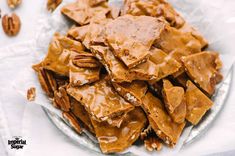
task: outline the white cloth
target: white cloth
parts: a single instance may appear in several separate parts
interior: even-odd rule
[[[31,52],[34,53],[35,51],[34,47],[28,47],[32,50],[26,52],[17,50],[25,43],[17,45],[19,48],[14,47],[9,54],[7,53],[5,48],[0,49],[0,119],[0,155],[6,155],[7,139],[12,139],[13,136],[22,136],[22,138],[27,140],[27,144],[24,148],[24,150],[18,150],[15,154],[27,156],[36,155],[43,155],[48,156],[52,154],[60,156],[68,155],[72,156],[79,155],[90,155],[93,154],[75,144],[55,127],[48,119],[44,113],[38,105],[34,105],[26,104],[26,100],[15,91],[11,84],[14,80],[14,76],[18,75],[25,66],[32,64],[32,61],[23,61],[22,58]],[[234,45],[230,43],[235,40],[234,28],[235,26],[235,17],[234,0],[214,0],[191,2],[184,0],[169,0],[182,12],[188,12],[191,8],[183,6],[195,3],[195,5],[190,5],[193,10],[190,15],[196,17],[197,14],[201,14],[206,15],[201,19],[195,19],[195,23],[192,19],[187,19],[201,29],[212,44],[213,49],[217,50],[223,53],[228,53],[234,56]],[[201,154],[210,154],[220,152],[235,150],[235,107],[234,103],[235,99],[235,83],[233,83],[231,88],[230,95],[227,100],[226,104],[219,116],[205,135],[200,138],[195,142],[183,149],[180,153],[187,155],[192,153],[196,155]],[[40,1],[24,0],[23,3],[16,11],[20,16],[22,20],[22,28],[20,33],[17,37],[11,38],[6,37],[0,28],[0,34],[1,38],[0,42],[0,46],[4,47],[11,44],[15,44],[33,39],[36,34],[38,17],[41,17],[42,10],[45,9],[45,2]],[[10,11],[4,1],[0,1],[0,6],[3,14]],[[216,20],[216,23],[221,20],[220,25],[212,25],[211,22]],[[217,41],[216,39],[220,38],[225,39],[223,43]],[[10,150],[12,155],[14,154],[15,150]],[[196,6],[202,6],[199,8],[193,8]],[[203,21],[198,24],[198,20]],[[42,14],[46,14],[45,10]],[[232,33],[228,33],[230,29]]]

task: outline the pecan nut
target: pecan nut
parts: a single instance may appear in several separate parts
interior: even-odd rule
[[[71,113],[66,112],[62,112],[64,113],[62,114],[65,119],[69,122],[70,126],[72,126],[75,130],[77,133],[81,134],[82,132],[81,126],[79,125],[78,121],[75,116]]]
[[[41,85],[43,90],[45,91],[48,96],[52,98],[54,96],[54,92],[57,88],[57,84],[55,78],[54,78],[52,73],[49,71],[42,68],[40,68],[39,72],[38,70],[38,75],[39,81]]]
[[[36,89],[33,87],[32,87],[28,89],[27,92],[27,97],[28,101],[34,101],[36,96]]]
[[[21,4],[22,0],[7,0],[8,6],[11,8],[15,8]]]
[[[55,107],[59,108],[64,111],[67,112],[70,110],[71,106],[69,97],[66,91],[65,87],[60,87],[57,92],[56,90],[54,93],[54,99],[53,103]]]
[[[160,151],[162,148],[162,144],[158,138],[154,137],[150,137],[144,140],[144,144],[145,148],[149,151],[153,151],[154,149],[158,151]]]
[[[83,68],[96,68],[100,66],[100,63],[99,62],[92,54],[88,53],[78,53],[73,59],[72,61],[75,66]]]
[[[11,15],[7,16],[9,15],[4,15],[2,19],[2,26],[5,33],[9,36],[13,36],[17,35],[20,30],[21,24],[20,18],[14,13],[10,16]]]
[[[61,4],[62,0],[48,0],[47,3],[47,7],[48,11],[51,11],[52,12]]]

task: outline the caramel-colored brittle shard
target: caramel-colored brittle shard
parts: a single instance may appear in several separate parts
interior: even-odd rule
[[[147,84],[143,81],[134,81],[130,83],[125,82],[123,83],[118,83],[112,82],[113,85],[117,92],[125,99],[131,103],[136,106],[140,106],[142,103],[142,98],[145,94],[148,88],[147,89]]]
[[[185,119],[186,114],[186,110],[185,95],[183,87],[173,86],[169,80],[163,80],[163,88],[162,93],[164,101],[165,106],[169,114],[174,121],[174,122],[179,123],[183,123]]]
[[[181,64],[177,61],[170,55],[168,55],[164,52],[161,50],[156,48],[152,48],[151,51],[149,59],[159,68],[158,74],[158,78],[155,80],[152,81],[155,82],[174,73],[180,70]]]
[[[121,125],[126,117],[127,113],[124,113],[120,115],[112,118],[108,118],[107,121],[107,123],[111,126],[115,127],[120,128]]]
[[[115,92],[111,85],[105,79],[101,79],[101,80],[96,82],[92,85],[86,85],[79,87],[74,87],[70,86],[67,88],[67,92],[73,97],[81,103],[92,117],[98,121],[106,121],[109,119],[107,118],[112,118],[124,113],[131,111],[134,107]]]
[[[143,106],[144,110],[148,113],[148,116],[149,122],[151,126],[159,138],[163,140],[166,144],[170,146],[174,146],[177,142],[180,136],[185,125],[185,122],[181,123],[182,124],[175,123],[167,113],[163,106],[162,102],[156,97],[154,96],[149,92],[143,97]]]
[[[186,98],[186,102],[187,112],[186,119],[190,122],[195,125],[199,123],[199,122],[203,116],[207,111],[208,110],[212,107],[213,103],[207,96],[203,93],[189,80],[187,83]]]
[[[204,38],[200,32],[187,23],[183,23],[185,24],[183,26],[179,28],[180,31],[188,33],[192,33],[190,34],[197,39],[200,43],[201,45],[201,49],[205,48],[208,44],[208,41]]]
[[[90,132],[94,133],[94,129],[92,125],[90,117],[88,113],[85,109],[83,105],[73,98],[72,97],[70,98],[71,104],[71,111],[74,115],[75,116],[82,121],[85,126],[86,127],[88,128]]]
[[[122,11],[122,15],[126,14],[130,14],[136,16],[144,15],[148,16],[157,17],[163,17],[171,26],[179,28],[180,27],[184,24],[184,20],[174,9],[171,5],[164,0],[125,0],[124,3],[124,5]]]
[[[141,63],[146,61],[149,55],[149,50],[155,40],[159,37],[161,29],[163,29],[165,24],[165,23],[160,20],[156,18],[145,16],[135,16],[125,15],[120,17],[119,17],[107,23],[106,28],[106,39],[108,44],[112,47],[114,55],[120,59],[128,68],[131,68]]]
[[[97,21],[105,19],[107,14],[110,10],[106,2],[100,3],[98,5],[94,5],[89,3],[89,0],[79,0],[79,1],[65,5],[61,10],[62,13],[71,19],[76,22],[80,25],[84,25],[89,23],[93,21]]]
[[[92,23],[89,24],[87,34],[86,32],[85,37],[82,43],[86,46],[86,48],[90,49],[90,46],[93,45],[102,45],[106,44],[105,32],[105,28],[106,24],[111,20],[109,19],[105,19],[103,20],[98,22]]]
[[[64,36],[60,36],[59,34],[56,34],[53,39],[49,46],[48,52],[46,56],[42,62],[39,64],[44,68],[54,71],[54,72],[65,76],[69,76],[69,64],[70,50],[75,51],[79,51],[84,50],[84,48],[80,42],[70,39]]]
[[[68,30],[67,35],[68,36],[74,39],[78,40],[82,42],[85,38],[85,37],[89,30],[89,26],[91,25],[85,25],[83,26],[73,26]]]
[[[73,129],[79,134],[83,133],[82,132],[82,130],[80,124],[79,124],[77,119],[76,118],[72,113],[68,112],[63,112],[62,114],[64,119],[68,122]]]
[[[121,152],[123,151],[133,144],[138,138],[147,121],[147,120],[143,111],[139,108],[135,108],[135,109],[129,112],[126,116],[122,123],[120,128],[110,126],[107,122],[97,122],[96,120],[92,120],[92,123],[94,127],[96,136],[97,137],[100,144],[100,147],[103,153],[108,153]]]
[[[80,86],[85,84],[92,83],[99,80],[101,65],[98,61],[91,53],[85,52],[81,52],[77,53],[75,52],[71,52],[70,57],[69,68],[69,72],[70,84],[73,86]]]
[[[96,6],[102,3],[108,1],[106,0],[88,0],[90,6]]]
[[[174,28],[169,26],[165,26],[165,29],[161,32],[160,36],[155,42],[155,46],[161,49],[165,52],[169,54],[178,61],[180,61],[181,57],[200,52],[201,50],[201,46],[199,41],[194,38],[191,34],[182,32]]]
[[[171,26],[176,28],[183,32],[189,33],[191,35],[200,42],[201,48],[205,48],[208,44],[208,41],[194,28],[191,25],[184,21],[184,20],[169,3],[164,0],[147,0],[149,1],[143,0],[125,0],[124,5],[122,9],[122,15],[126,14],[130,14],[136,16],[144,15],[149,16],[162,18],[170,24]]]
[[[82,42],[86,48],[90,49],[90,46],[93,45],[103,45],[106,43],[105,38],[105,25],[108,24],[106,23],[112,19],[104,19],[104,20],[96,22],[93,22],[87,25],[82,26],[78,27],[74,27],[70,28],[67,34],[69,37],[73,38]]]
[[[211,96],[214,93],[216,84],[221,81],[223,77],[222,76],[220,72],[217,70],[221,68],[221,61],[220,61],[218,53],[205,51],[200,53],[192,55],[182,58],[182,60],[186,69],[186,71],[190,78],[194,80],[193,81],[199,85],[201,89],[203,89],[207,94]]]
[[[129,69],[120,61],[116,58],[112,52],[108,47],[98,46],[91,46],[91,50],[94,54],[102,63],[105,67],[113,81],[118,82],[131,82],[134,80],[153,80],[158,78],[158,71],[159,69],[152,61],[148,60],[148,61],[137,66],[133,68]]]

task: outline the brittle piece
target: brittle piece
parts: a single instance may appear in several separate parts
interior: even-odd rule
[[[86,47],[86,48],[90,49],[90,46],[93,45],[104,45],[106,41],[105,40],[105,25],[106,25],[108,21],[111,21],[108,19],[104,19],[104,20],[94,23],[90,23],[88,27],[87,32],[83,41],[83,43]]]
[[[67,35],[72,38],[73,38],[82,42],[85,38],[86,35],[89,30],[89,26],[91,25],[86,25],[82,26],[77,26],[79,27],[73,26],[68,30]]]
[[[77,53],[75,52],[71,52],[69,66],[69,72],[70,84],[73,86],[80,86],[85,84],[92,83],[99,80],[99,78],[101,66],[97,59],[90,53],[86,52],[81,52]]]
[[[129,112],[126,116],[122,123],[120,128],[110,126],[107,122],[97,122],[96,120],[92,120],[92,123],[94,127],[96,136],[97,137],[100,144],[100,147],[103,153],[108,153],[121,152],[123,151],[134,143],[138,138],[147,121],[146,117],[144,113],[141,109],[142,108],[135,108],[135,109]]]
[[[73,98],[72,97],[70,98],[71,104],[71,112],[79,119],[83,122],[85,127],[89,127],[88,128],[92,133],[94,133],[94,129],[92,125],[90,117],[88,113],[85,109],[83,105]]]
[[[90,47],[93,54],[99,59],[106,69],[108,71],[109,75],[112,79],[112,81],[119,82],[130,82],[134,79],[133,78],[126,67],[125,66],[125,65],[116,58],[108,47],[100,46],[92,46]]]
[[[119,17],[107,23],[106,28],[106,37],[108,44],[112,47],[114,55],[117,57],[129,68],[135,67],[137,65],[146,61],[149,55],[149,50],[153,43],[159,36],[161,31],[164,27],[165,23],[160,20],[156,18],[145,16],[137,16],[126,15]]]
[[[189,78],[185,72],[181,74],[176,77],[175,78],[174,80],[180,85],[184,87],[185,88],[186,88],[186,84],[189,79]]]
[[[99,3],[99,5],[96,5],[90,4],[89,0],[79,0],[79,1],[65,5],[61,10],[62,13],[71,19],[76,22],[80,25],[84,25],[89,23],[92,21],[98,21],[102,20],[106,18],[106,15],[110,10],[106,2],[103,3]]]
[[[191,35],[197,39],[200,43],[201,45],[201,49],[205,48],[208,44],[208,41],[204,38],[200,32],[187,23],[184,23],[184,24],[179,30],[183,32],[187,32],[192,34]]]
[[[152,48],[151,51],[149,59],[155,64],[156,64],[159,69],[158,73],[158,77],[156,81],[155,79],[154,82],[158,81],[159,80],[176,72],[180,69],[181,65],[181,64],[169,55],[168,55],[164,52],[161,50],[156,48]]]
[[[112,82],[113,85],[117,92],[125,99],[131,103],[136,106],[140,106],[142,103],[142,98],[145,94],[148,88],[146,83],[143,81],[134,81],[130,83],[125,82],[123,83],[118,83]]]
[[[125,114],[122,114],[113,118],[109,118],[107,119],[107,123],[111,126],[120,128],[121,125],[126,117],[127,113],[123,113]]]
[[[66,91],[66,86],[62,86],[58,88],[59,89],[54,92],[53,105],[57,108],[61,109],[61,110],[66,112],[70,111],[71,106],[70,101],[70,99]]]
[[[47,0],[47,7],[48,11],[49,11],[53,12],[62,2],[62,0]]]
[[[208,110],[212,107],[213,103],[207,96],[203,93],[189,80],[187,83],[186,98],[187,112],[186,119],[194,125],[198,124],[198,123],[206,112]]]
[[[186,111],[186,105],[184,89],[182,87],[174,86],[173,86],[169,80],[163,80],[163,88],[162,93],[164,101],[165,106],[169,114],[174,121],[174,122],[178,123],[182,123],[185,121]]]
[[[167,113],[164,108],[162,103],[158,98],[154,96],[149,92],[143,97],[143,106],[144,110],[148,113],[148,116],[149,122],[151,126],[159,138],[163,140],[166,144],[172,147],[173,146],[176,144],[180,136],[185,125],[185,122],[181,123],[182,124],[175,123]]]
[[[92,46],[90,47],[92,52],[102,63],[105,67],[112,79],[112,81],[120,83],[121,82],[131,82],[134,80],[153,80],[158,78],[158,71],[159,69],[152,61],[148,60],[148,61],[137,66],[133,68],[129,69],[120,61],[116,58],[108,47],[98,46]]]
[[[171,5],[164,0],[125,0],[124,3],[124,4],[121,14],[122,12],[122,15],[126,14],[130,14],[136,16],[144,15],[148,16],[159,17],[163,17],[171,26],[179,28],[180,27],[184,24],[184,20],[174,9]]]
[[[81,128],[75,116],[71,113],[67,112],[63,112],[62,114],[64,119],[67,120],[71,127],[79,134],[83,133],[82,132]]]
[[[194,82],[198,84],[207,94],[211,96],[214,93],[216,84],[221,81],[223,77],[219,71],[217,70],[221,68],[221,61],[220,61],[218,53],[206,51],[200,53],[192,55],[182,58],[182,60],[186,69],[186,71],[190,78],[194,80]]]
[[[92,85],[85,85],[78,88],[70,86],[67,88],[67,92],[73,97],[81,103],[92,117],[96,120],[99,121],[107,121],[109,117],[110,118],[113,118],[121,114],[127,113],[128,112],[134,109],[134,107],[115,92],[111,85],[104,78],[96,82]]]
[[[77,51],[77,52],[80,51],[84,50],[84,48],[80,42],[76,41],[64,36],[60,36],[59,34],[55,34],[55,35],[52,41],[49,46],[48,53],[46,57],[44,59],[40,64],[43,68],[54,71],[54,72],[65,76],[69,76],[69,64],[70,50]]]
[[[88,0],[89,2],[90,7],[91,6],[95,6],[100,4],[101,3],[108,1],[106,0]]]
[[[150,138],[146,138],[144,141],[144,145],[147,150],[150,151],[156,150],[159,151],[162,149],[162,144],[160,140],[156,137],[148,137]]]
[[[37,75],[38,73],[38,78],[42,88],[48,96],[52,98],[54,95],[54,91],[57,90],[57,84],[53,75],[52,72],[42,68],[39,68],[38,72]]]
[[[108,21],[112,19],[104,19],[104,20],[96,22],[93,22],[88,25],[86,25],[79,27],[73,27],[69,30],[67,34],[68,36],[73,38],[82,42],[87,49],[90,49],[90,46],[93,45],[104,45],[105,43],[105,26]]]
[[[200,42],[196,39],[189,33],[185,33],[178,30],[172,27],[166,25],[164,30],[162,31],[160,36],[155,42],[155,46],[161,49],[165,52],[170,54],[175,59],[180,62],[182,60],[180,60],[182,56],[185,56],[200,52],[201,50],[201,46]]]

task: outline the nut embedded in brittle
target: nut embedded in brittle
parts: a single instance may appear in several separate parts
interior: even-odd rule
[[[151,132],[152,130],[151,125],[147,125],[149,126],[145,129],[144,128],[144,132],[143,130],[140,135],[140,139],[143,140],[148,137],[148,136]]]
[[[61,4],[62,0],[48,0],[47,3],[47,7],[48,11],[51,11],[52,12]]]
[[[21,24],[20,18],[14,13],[11,15],[4,15],[2,19],[2,26],[5,33],[9,36],[16,36],[20,30]]]
[[[76,131],[77,133],[81,134],[82,132],[81,128],[75,116],[70,113],[66,112],[63,112],[62,116],[63,114],[63,116],[69,123]]]
[[[22,1],[23,0],[7,0],[8,6],[13,9],[20,5]]]
[[[150,137],[144,140],[144,144],[145,148],[149,151],[153,151],[154,149],[158,151],[160,151],[162,148],[162,144],[158,138],[154,137]]]
[[[32,87],[28,89],[27,92],[27,97],[28,101],[34,101],[36,96],[36,88],[34,87]]]
[[[80,53],[76,55],[72,61],[74,65],[78,66],[76,67],[87,68],[96,68],[100,66],[100,65],[99,61],[91,54],[89,53]]]
[[[54,100],[53,102],[55,103],[53,103],[55,107],[57,107],[66,112],[68,112],[70,110],[71,106],[69,97],[66,91],[65,87],[60,87],[57,92],[56,90],[54,93]]]
[[[51,72],[42,68],[40,68],[40,70],[38,72],[38,78],[42,88],[46,93],[49,97],[53,97],[54,96],[54,92],[57,88],[57,84],[56,81],[53,76]]]

